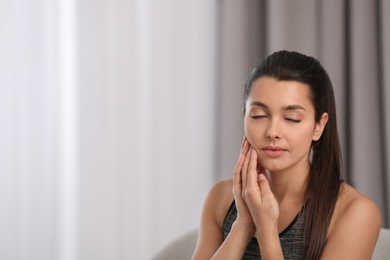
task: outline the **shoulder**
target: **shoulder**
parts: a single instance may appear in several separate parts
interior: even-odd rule
[[[218,193],[218,195],[228,195],[225,193],[230,193],[232,192],[232,188],[233,182],[232,178],[228,178],[230,179],[224,179],[217,182],[211,187],[210,192],[211,193]]]
[[[212,186],[206,198],[202,211],[201,222],[197,245],[192,259],[210,259],[211,257],[218,249],[223,242],[222,227],[224,218],[233,200],[232,185],[232,179],[228,180],[223,180],[218,182]]]
[[[381,215],[379,210],[376,204],[370,199],[347,184],[343,183],[341,187],[339,198],[336,204],[334,215],[332,221],[335,226],[346,224],[345,222],[356,224],[368,224],[373,227],[380,228],[381,222]]]
[[[205,207],[204,209],[207,213],[212,214],[215,221],[221,228],[222,226],[223,220],[234,198],[232,191],[233,183],[232,179],[227,179],[216,182],[211,188],[207,196],[205,203]]]
[[[339,198],[336,204],[328,232],[327,243],[323,253],[327,254],[330,251],[337,252],[345,257],[344,259],[369,259],[374,249],[379,233],[381,226],[381,214],[376,204],[370,199],[344,182],[341,187]],[[332,248],[332,250],[326,250],[326,248]]]

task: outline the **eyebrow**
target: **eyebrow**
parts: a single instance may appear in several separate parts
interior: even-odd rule
[[[296,110],[302,110],[306,111],[307,110],[303,107],[299,105],[295,104],[293,105],[291,105],[285,106],[281,109],[287,111]],[[263,102],[257,101],[253,101],[251,104],[251,106],[257,106],[262,107],[266,109],[269,109],[269,107],[265,104]]]

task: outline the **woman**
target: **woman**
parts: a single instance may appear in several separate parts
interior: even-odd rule
[[[336,122],[335,104],[332,85],[326,72],[316,59],[295,52],[281,51],[270,55],[251,73],[245,85],[243,110],[245,134],[239,159],[234,172],[233,179],[221,181],[213,186],[206,199],[202,215],[198,243],[192,259],[370,259],[380,231],[381,219],[377,206],[369,199],[341,180],[341,157]]]

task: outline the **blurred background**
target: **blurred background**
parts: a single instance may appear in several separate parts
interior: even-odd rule
[[[382,213],[384,227],[390,226],[390,105],[390,1],[340,0],[247,0],[243,1],[227,0],[82,0],[14,0],[0,2],[0,258],[16,260],[141,259],[149,259],[174,239],[198,227],[203,201],[211,185],[221,179],[230,177],[237,159],[243,134],[242,99],[244,82],[251,69],[270,53],[283,49],[299,51],[318,58],[327,70],[333,82],[337,103],[339,129],[344,158],[345,180],[377,203]]]

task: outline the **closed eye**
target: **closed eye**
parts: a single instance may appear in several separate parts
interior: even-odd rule
[[[251,118],[255,119],[260,118],[265,118],[268,116],[264,115],[251,115]]]
[[[289,118],[285,118],[286,120],[296,123],[300,123],[301,121],[301,120]]]

